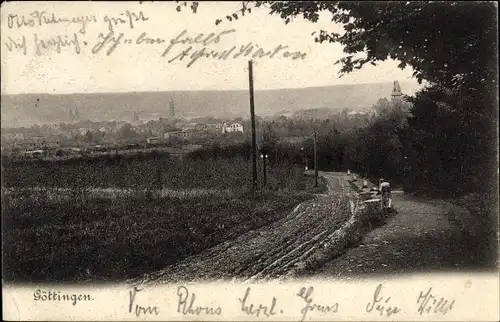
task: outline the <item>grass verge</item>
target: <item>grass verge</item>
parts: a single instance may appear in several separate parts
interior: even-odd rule
[[[450,201],[468,211],[463,211],[455,210],[450,212],[450,216],[453,221],[457,223],[466,234],[467,239],[471,249],[475,249],[476,260],[482,264],[493,267],[498,267],[498,226],[499,222],[498,203],[498,196],[485,193],[473,193]]]
[[[60,192],[57,199],[43,192],[36,193],[14,190],[3,194],[2,211],[4,229],[3,236],[4,282],[81,281],[113,281],[131,278],[149,271],[157,270],[229,239],[233,239],[246,232],[264,226],[285,216],[299,203],[311,197],[310,193],[295,191],[273,191],[220,193],[216,198],[213,194],[199,192],[195,194],[166,194],[159,196],[131,194],[103,198],[80,191],[64,192],[73,195],[65,196]]]

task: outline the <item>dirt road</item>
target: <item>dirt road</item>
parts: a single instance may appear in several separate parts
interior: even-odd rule
[[[320,173],[327,181],[328,190],[326,194],[320,195],[297,206],[287,217],[261,229],[249,232],[234,240],[223,243],[194,256],[188,258],[163,270],[129,282],[133,283],[148,284],[167,283],[173,281],[194,281],[203,279],[210,280],[239,278],[237,279],[262,278],[271,278],[283,275],[300,260],[305,258],[315,246],[327,238],[351,217],[349,198],[354,192],[347,182],[345,173]]]
[[[319,277],[352,278],[363,278],[368,274],[372,276],[388,274],[408,274],[416,272],[450,271],[469,271],[483,269],[493,269],[484,260],[485,253],[490,250],[483,250],[475,244],[476,239],[465,232],[452,220],[454,211],[461,211],[457,207],[442,201],[429,201],[398,193],[393,195],[393,204],[398,213],[394,216],[387,219],[386,224],[369,232],[358,247],[349,249],[344,255],[329,262],[315,274]]]
[[[128,282],[136,284],[151,284],[208,280],[230,280],[236,278],[240,280],[250,280],[282,277],[301,261],[305,260],[309,254],[351,218],[350,201],[355,193],[346,180],[346,173],[321,173],[328,183],[328,192],[300,204],[285,218],[273,224],[245,234],[234,240],[224,243],[191,257],[163,270]],[[473,238],[462,230],[460,226],[453,221],[450,214],[457,210],[455,206],[442,201],[432,201],[420,199],[395,192],[392,197],[396,214],[386,220],[385,224],[368,232],[358,245],[352,245],[345,254],[326,262],[325,266],[308,273],[318,277],[349,279],[358,277],[362,278],[368,273],[370,277],[386,274],[400,274],[441,270],[471,270],[479,267],[493,269],[481,263],[483,254],[479,253]]]

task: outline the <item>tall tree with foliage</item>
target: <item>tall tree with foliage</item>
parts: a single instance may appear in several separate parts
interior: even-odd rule
[[[243,1],[240,10],[223,17],[214,18],[214,24],[226,23],[251,13],[252,9],[261,7],[272,15],[279,15],[287,25],[298,17],[316,23],[322,12],[330,13],[332,22],[343,26],[343,34],[320,29],[315,35],[315,42],[341,43],[345,55],[338,60],[341,76],[369,64],[373,65],[390,58],[399,62],[400,69],[410,65],[414,71],[414,76],[419,82],[426,81],[430,84],[412,99],[413,107],[408,129],[401,137],[407,140],[401,144],[407,154],[416,158],[410,161],[413,173],[424,173],[419,180],[440,190],[445,176],[447,188],[463,186],[466,181],[470,190],[479,189],[489,177],[496,176],[497,159],[495,150],[497,121],[498,52],[497,47],[497,7],[495,2],[457,2],[447,1],[427,2],[419,1],[397,2],[291,1]],[[199,2],[178,2],[178,11],[188,6],[196,13]]]
[[[85,136],[85,142],[88,143],[92,143],[94,140],[94,136],[91,131],[86,131]]]

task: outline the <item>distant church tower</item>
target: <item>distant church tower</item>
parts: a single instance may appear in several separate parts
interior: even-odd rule
[[[75,119],[75,120],[79,120],[79,111],[77,106],[75,109],[74,115]]]
[[[73,112],[71,108],[69,108],[68,117],[69,121],[73,121],[74,117],[74,116]]]
[[[396,102],[400,102],[402,98],[402,92],[399,84],[398,81],[394,81],[393,89],[391,95],[391,97],[392,101]]]
[[[175,112],[174,101],[171,99],[169,103],[169,110],[170,116],[171,118],[175,118]]]

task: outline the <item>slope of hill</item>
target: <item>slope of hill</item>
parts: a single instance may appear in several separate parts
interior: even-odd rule
[[[169,100],[174,100],[176,117],[195,117],[211,115],[217,117],[228,117],[247,116],[249,112],[249,101],[248,90],[226,90],[224,91],[176,91],[154,92],[53,94],[29,94],[1,95],[1,111],[2,127],[15,126],[26,126],[34,124],[69,122],[69,109],[79,108],[80,120],[90,119],[102,121],[116,119],[127,119],[132,117],[135,110],[142,119],[148,119],[169,116]],[[392,82],[366,84],[326,86],[295,89],[261,90],[256,90],[255,95],[256,114],[263,116],[315,108],[326,108],[337,110],[348,108],[353,110],[370,108],[380,97],[389,97],[392,90]],[[411,95],[420,86],[415,82],[400,82],[403,93]]]

